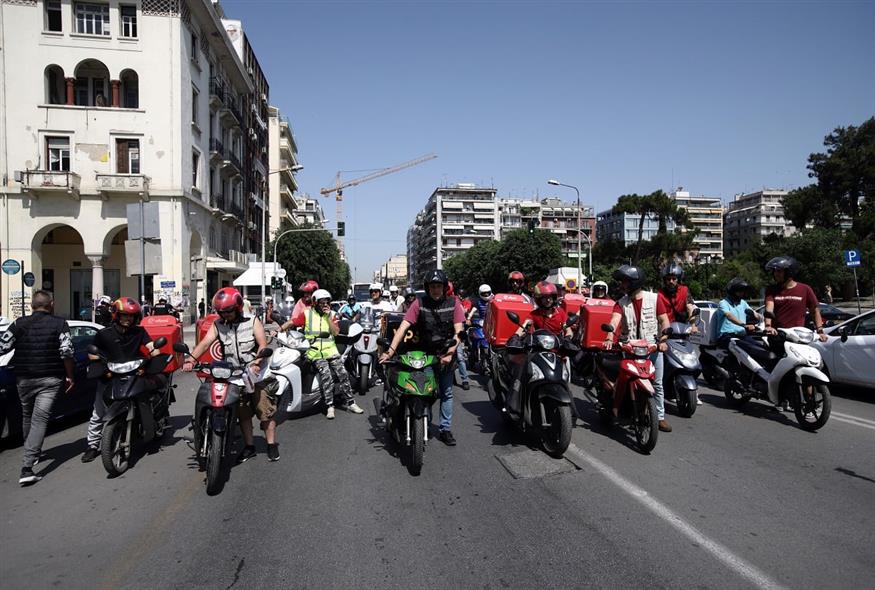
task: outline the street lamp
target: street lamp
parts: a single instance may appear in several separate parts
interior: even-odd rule
[[[265,275],[266,253],[266,236],[267,212],[266,201],[264,197],[265,192],[263,188],[262,199],[262,234],[261,269],[261,304],[266,310],[265,301]],[[296,163],[294,166],[282,168],[268,172],[267,176],[284,172],[290,172],[294,173],[303,170],[304,166]],[[267,186],[267,193],[269,197],[269,186]],[[275,266],[275,257],[274,260],[274,273],[276,269]],[[267,185],[266,181],[264,184]]]
[[[547,182],[548,185],[561,186],[574,189],[577,196],[577,232],[578,236],[577,243],[577,267],[578,293],[582,293],[581,262],[580,258],[581,254],[581,237],[583,230],[581,220],[581,213],[580,194],[579,190],[576,186],[562,183],[554,179],[549,179]],[[587,239],[589,250],[588,261],[589,269],[588,274],[592,278],[592,247],[591,238],[587,235]]]

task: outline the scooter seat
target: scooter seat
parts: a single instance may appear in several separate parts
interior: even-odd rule
[[[597,362],[610,380],[615,381],[619,374],[622,357],[618,354],[601,354],[599,357]]]
[[[761,365],[765,368],[771,370],[777,363],[780,359],[780,357],[764,346],[757,343],[744,340],[738,340],[737,345]]]

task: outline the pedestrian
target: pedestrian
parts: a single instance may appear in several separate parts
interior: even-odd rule
[[[58,394],[72,391],[74,384],[74,373],[73,348],[68,324],[65,320],[54,315],[54,301],[51,293],[38,289],[31,298],[32,315],[18,318],[0,337],[0,355],[15,349],[12,363],[16,368],[16,381],[22,408],[24,451],[19,483],[23,486],[32,485],[41,478],[32,471],[39,459],[54,400]]]
[[[143,317],[152,316],[152,306],[144,295],[141,298],[141,312]]]
[[[831,304],[833,304],[832,286],[828,283],[825,287],[825,295],[824,299],[826,303]]]
[[[449,281],[442,270],[435,270],[428,273],[424,282],[425,297],[413,301],[396,331],[391,344],[381,357],[379,362],[384,363],[393,357],[407,332],[415,324],[419,329],[419,346],[428,354],[441,354],[439,371],[440,421],[438,438],[448,446],[456,446],[456,440],[451,431],[453,409],[454,363],[457,348],[460,343],[458,335],[462,332],[465,319],[465,314],[457,298],[448,295]],[[449,348],[443,349],[447,341],[454,341]]]
[[[199,318],[204,318],[205,316],[205,309],[206,311],[205,301],[202,297],[199,302],[198,305],[198,310]]]
[[[253,314],[253,307],[251,302],[247,297],[243,297],[243,307],[242,312],[244,317],[251,317]]]

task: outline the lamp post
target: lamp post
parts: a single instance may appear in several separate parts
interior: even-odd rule
[[[578,293],[582,293],[582,280],[581,276],[582,272],[581,267],[581,237],[583,230],[581,222],[581,213],[580,194],[579,190],[576,186],[562,183],[554,179],[548,179],[547,184],[555,186],[561,186],[574,189],[577,196],[577,249]],[[589,269],[588,273],[591,278],[592,274],[592,247],[591,238],[587,235],[587,240],[589,249],[588,262]]]
[[[265,198],[265,194],[269,195],[269,185],[264,181],[262,193],[262,231],[261,266],[261,304],[266,310],[265,301],[265,275],[266,253],[266,247],[267,201]],[[293,173],[304,169],[303,165],[297,164],[296,165],[267,172],[267,176],[288,171]],[[274,252],[274,273],[276,270],[275,261],[276,257]],[[266,185],[267,191],[263,190]]]

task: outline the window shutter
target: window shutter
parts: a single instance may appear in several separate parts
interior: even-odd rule
[[[116,139],[116,173],[125,174],[129,173],[129,165],[128,140],[124,139]]]

